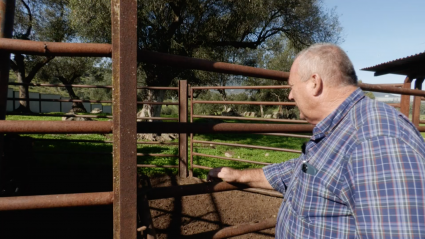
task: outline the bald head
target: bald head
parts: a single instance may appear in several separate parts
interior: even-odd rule
[[[335,45],[326,43],[318,43],[320,44],[315,44],[304,50],[299,53],[296,58],[298,65],[298,73],[302,81],[306,81],[314,74],[320,75],[326,85],[333,87],[346,86],[352,85],[357,86],[357,77],[353,66],[350,60],[344,51],[339,47]]]

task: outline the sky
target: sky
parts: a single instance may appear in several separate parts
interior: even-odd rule
[[[340,46],[344,49],[352,61],[354,65],[358,78],[365,83],[377,84],[396,83],[403,83],[405,76],[400,75],[390,74],[374,77],[373,72],[363,71],[360,69],[420,53],[425,52],[425,20],[423,14],[425,7],[425,0],[323,0],[324,6],[329,9],[336,7],[335,11],[338,16],[343,30],[342,34],[344,41]]]

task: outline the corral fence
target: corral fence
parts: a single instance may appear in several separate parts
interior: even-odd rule
[[[193,123],[193,118],[205,116],[191,114],[191,122],[187,122],[187,107],[179,107],[179,122],[136,122],[137,103],[136,98],[136,77],[137,61],[222,73],[286,81],[289,73],[237,65],[147,51],[137,49],[136,26],[137,7],[135,0],[112,0],[112,44],[58,43],[15,40],[0,37],[0,118],[4,120],[0,124],[0,133],[51,134],[106,134],[113,133],[113,191],[107,192],[36,196],[6,197],[0,198],[0,211],[11,210],[24,210],[46,208],[105,205],[113,204],[114,238],[132,239],[137,237],[137,231],[146,230],[153,239],[153,227],[147,223],[137,224],[137,202],[144,197],[151,200],[156,199],[241,189],[245,187],[222,182],[159,188],[155,188],[138,195],[136,182],[137,156],[136,133],[179,133],[179,175],[186,178],[189,174],[187,152],[188,134],[192,139],[190,144],[202,142],[193,140],[193,134],[208,133],[244,133],[285,134],[293,136],[299,133],[311,133],[313,126],[305,123],[293,124],[220,123],[206,124]],[[92,122],[88,121],[5,121],[5,117],[10,53],[17,53],[38,55],[112,57],[113,73],[113,121]],[[410,94],[415,96],[413,108],[413,121],[421,132],[425,132],[425,127],[420,126],[419,111],[420,101],[425,95],[425,91],[410,89],[410,81],[406,81],[402,86],[359,84],[364,90],[402,94],[402,102],[398,106],[403,114],[409,115]],[[259,222],[240,225],[219,230],[211,238],[225,238],[274,227],[276,222],[273,218]],[[11,37],[13,22],[13,0],[0,0],[1,23],[1,37]],[[179,105],[188,105],[188,96],[193,97],[192,90],[200,90],[202,87],[191,87],[189,95],[186,81],[180,81],[179,90]],[[191,105],[213,103],[192,100]],[[143,211],[142,218],[149,218],[149,209]],[[254,146],[222,143],[229,146],[250,147]],[[207,168],[203,166],[191,163],[191,168]],[[3,174],[2,168],[4,162],[0,161],[0,178]],[[3,138],[0,136],[0,144],[3,151]]]

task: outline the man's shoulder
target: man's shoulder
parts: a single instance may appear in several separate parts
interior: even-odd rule
[[[349,117],[357,133],[357,136],[360,141],[366,140],[376,136],[403,137],[406,133],[411,134],[417,134],[415,127],[404,115],[393,107],[381,102],[365,98],[355,105],[351,111]]]

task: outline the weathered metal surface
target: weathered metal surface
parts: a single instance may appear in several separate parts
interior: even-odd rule
[[[224,157],[212,155],[205,154],[193,152],[191,153],[195,156],[197,156],[208,157],[222,159],[226,160],[242,162],[247,163],[249,163],[261,165],[270,165],[271,163],[260,162],[256,161],[240,159],[232,158],[228,157]]]
[[[189,176],[188,165],[188,141],[187,132],[181,132],[183,133],[179,133],[179,177],[185,178]],[[188,89],[187,80],[180,80],[179,83],[179,123],[187,123],[187,117],[188,97]]]
[[[37,138],[33,138],[34,141],[52,141],[71,142],[81,142],[100,143],[113,143],[113,141],[95,140],[77,140],[59,139],[51,139]],[[137,144],[146,144],[165,145],[178,145],[178,143],[174,142],[150,142],[138,141]]]
[[[89,133],[99,133],[104,134],[112,132],[112,122],[102,122],[96,121],[92,122],[88,121],[6,121],[1,122],[0,127],[0,133],[37,134],[43,133],[60,134],[66,134]]]
[[[83,102],[92,103],[112,103],[112,101],[94,100],[88,100],[70,99],[31,99],[30,97],[29,101],[34,101],[51,102],[74,102],[85,103]],[[7,100],[27,100],[24,98],[7,98]]]
[[[169,120],[178,121],[179,119],[180,118],[176,118],[160,117],[137,117],[137,119],[152,120]]]
[[[235,184],[231,184],[224,182],[213,182],[209,183],[195,184],[187,185],[183,185],[167,187],[161,187],[153,188],[145,190],[141,190],[140,193],[147,195],[148,199],[152,200],[166,198],[175,197],[179,197],[191,195],[205,194],[209,193],[225,191],[235,190],[247,188],[246,185]]]
[[[410,95],[401,95],[400,108],[400,112],[404,114],[407,117],[409,117],[410,103]],[[408,76],[407,76],[404,81],[402,90],[403,89],[411,89],[411,85],[412,79]]]
[[[196,143],[212,145],[221,145],[239,147],[248,148],[259,149],[276,151],[287,152],[297,153],[301,153],[301,151],[299,150],[286,149],[282,148],[270,147],[261,146],[249,145],[241,144],[227,143],[210,141],[206,141],[194,140],[193,143]]]
[[[193,168],[197,168],[206,170],[210,170],[214,168],[210,167],[198,165],[193,164],[193,166],[192,164]]]
[[[138,122],[137,125],[138,126],[137,131],[139,133],[155,133],[159,132],[178,133],[295,133],[293,132],[302,133],[311,133],[314,127],[313,125],[301,124],[268,124],[246,123],[219,123],[215,124],[199,123],[186,123],[170,122],[166,123],[150,122]]]
[[[10,60],[10,53],[6,52],[0,52],[0,121],[4,121],[6,117],[7,99],[6,101],[8,90]],[[4,38],[11,38],[13,30],[14,16],[15,0],[0,0],[0,40]],[[5,165],[9,165],[5,162],[4,153],[4,135],[0,133],[0,190],[4,189],[3,184],[6,179],[4,176],[8,170]]]
[[[211,86],[201,87],[203,86],[192,87],[192,90],[198,90],[217,89],[288,89],[291,87],[288,85],[270,85],[268,86]]]
[[[20,83],[12,82],[14,83],[9,83],[9,85],[27,85],[31,86],[50,87],[64,87],[83,88],[105,88],[112,89],[112,86],[104,85],[86,85],[66,84],[49,84],[29,83]],[[139,89],[143,89],[162,90],[178,90],[178,87],[148,87],[140,86],[136,88]]]
[[[267,219],[263,221],[257,222],[253,222],[245,224],[236,225],[236,226],[227,227],[218,231],[211,237],[209,238],[215,239],[219,239],[232,237],[258,231],[275,227],[277,220],[276,218],[270,218],[272,219]]]
[[[274,122],[278,122],[297,123],[308,123],[307,121],[303,120],[299,120],[281,119],[261,118],[246,117],[230,116],[219,116],[201,115],[193,115],[193,118],[200,118],[219,119],[226,119],[235,120],[254,121],[259,121]]]
[[[231,74],[240,75],[285,81],[289,76],[289,72],[283,72],[233,64],[193,58],[142,50],[138,51],[138,52],[138,60],[142,62],[147,62],[153,64],[160,64],[183,68]],[[110,57],[112,48],[110,44],[76,43],[65,43],[43,42],[4,39],[0,39],[0,51],[4,51],[16,53],[39,55],[73,56],[87,56]]]
[[[193,177],[193,133],[190,133],[190,165],[189,176],[192,177]],[[190,92],[190,122],[193,123],[194,108],[193,105],[193,86],[192,88],[189,84]]]
[[[50,195],[36,196],[5,197],[0,198],[0,211],[21,210],[53,208],[70,207],[85,206],[108,205],[113,203],[113,192],[100,192],[98,193],[91,193],[69,194]]]
[[[207,101],[197,100],[192,102],[194,103],[192,104],[233,104],[260,105],[279,105],[292,106],[296,106],[295,102],[273,102],[267,101],[269,102],[253,101]],[[425,96],[425,93],[424,94]]]
[[[275,136],[290,137],[303,138],[310,139],[311,137],[311,135],[305,135],[293,134],[277,133],[255,133],[257,134],[266,135]]]
[[[150,157],[179,157],[179,155],[169,154],[149,154],[141,153],[137,153],[137,156],[141,156],[145,157],[149,156]]]
[[[137,97],[137,45],[137,0],[111,0],[112,16],[112,41],[113,95],[113,118],[114,132],[113,139],[114,143],[113,148],[113,182],[114,196],[113,215],[114,227],[113,229],[114,239],[136,239],[137,235],[137,171],[136,119],[137,107],[136,101]]]
[[[137,164],[137,167],[144,168],[179,168],[179,166],[177,165],[159,165],[143,164]]]
[[[404,88],[400,88],[389,86],[376,85],[363,83],[359,83],[359,86],[364,90],[378,92],[390,93],[406,95],[423,96],[425,96],[425,91],[407,88],[403,87]]]
[[[59,56],[86,57],[111,57],[112,51],[112,44],[85,43],[73,43],[53,42],[31,41],[27,40],[9,39],[0,39],[0,51],[5,51],[13,53],[17,53],[35,55],[42,55],[46,56],[50,55]]]
[[[421,101],[421,97],[419,96],[415,96],[413,101],[412,118],[412,123],[417,127],[419,126],[420,114]],[[417,78],[415,82],[415,89],[420,90],[422,89],[422,84],[424,80],[424,78]]]

